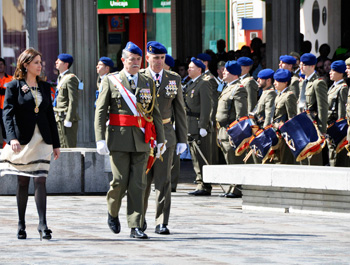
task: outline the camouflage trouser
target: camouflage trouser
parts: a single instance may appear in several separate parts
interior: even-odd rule
[[[77,143],[77,135],[78,125],[78,121],[73,121],[72,123],[72,127],[65,127],[64,124],[64,116],[58,116],[56,113],[56,120],[59,136],[61,148],[72,148],[76,147]]]

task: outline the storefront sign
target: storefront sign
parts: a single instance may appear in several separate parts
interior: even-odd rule
[[[159,0],[153,0],[153,13],[170,13],[171,9],[171,1]]]
[[[98,14],[109,14],[128,13],[139,13],[140,11],[140,0],[98,0]]]

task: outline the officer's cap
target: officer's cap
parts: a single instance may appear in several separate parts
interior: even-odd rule
[[[206,53],[202,53],[197,55],[197,59],[199,59],[203,61],[211,61],[212,59],[210,55]]]
[[[191,62],[192,62],[198,67],[203,69],[204,71],[206,67],[205,66],[200,60],[198,60],[194,57],[191,58]]]
[[[142,51],[137,45],[130,41],[126,44],[125,50],[131,53],[136,54],[140,56],[142,56]]]
[[[275,72],[272,69],[268,68],[266,69],[261,70],[258,74],[258,78],[262,79],[266,79],[273,78]]]
[[[285,69],[279,69],[275,72],[274,77],[274,79],[279,82],[287,82],[291,79],[291,75],[290,71],[289,71]]]
[[[171,67],[174,67],[175,66],[175,62],[172,56],[171,56],[167,54],[166,53],[165,60],[165,64],[166,64]]]
[[[293,56],[289,55],[282,55],[282,57],[281,55],[279,59],[281,59],[279,60],[287,64],[292,64],[293,66],[296,62],[296,60]]]
[[[251,58],[247,57],[240,57],[237,61],[240,66],[249,66],[253,64],[253,60]]]
[[[112,68],[114,67],[114,63],[113,63],[112,59],[111,59],[108,57],[102,57],[98,60],[100,61],[105,64],[105,65],[110,67]]]
[[[315,55],[311,53],[306,53],[301,56],[300,61],[305,65],[316,65],[317,61],[317,59]]]
[[[66,63],[72,64],[74,60],[72,56],[70,54],[62,53],[58,55],[58,59]]]
[[[345,62],[346,65],[350,65],[350,56]]]
[[[233,75],[238,75],[238,77],[241,73],[241,66],[236,62],[238,61],[233,60],[231,61],[226,62],[225,67],[229,73],[231,73]]]
[[[166,54],[167,52],[167,50],[164,45],[158,42],[154,41],[149,41],[147,44],[147,52],[151,54]]]
[[[337,72],[340,73],[345,73],[346,67],[346,65],[344,61],[342,60],[336,60],[338,61],[334,61],[331,65],[331,69],[332,69]]]

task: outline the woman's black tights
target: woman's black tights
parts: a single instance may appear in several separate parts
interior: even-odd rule
[[[47,229],[46,218],[46,177],[35,177],[34,180],[34,188],[35,200],[38,213],[39,217],[39,224],[38,228]],[[19,217],[18,228],[25,229],[25,214],[27,205],[28,197],[28,193],[30,178],[25,176],[18,176],[17,195],[18,217]]]

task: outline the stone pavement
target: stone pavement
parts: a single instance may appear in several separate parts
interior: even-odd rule
[[[0,232],[0,264],[350,264],[350,217],[343,216],[339,217],[289,214],[270,212],[241,212],[241,199],[230,199],[217,197],[221,192],[220,187],[215,186],[211,197],[191,197],[186,193],[194,188],[195,184],[181,183],[176,193],[172,193],[172,210],[170,224],[171,235],[161,236],[154,233],[154,191],[151,195],[147,217],[148,223],[147,233],[151,239],[145,240],[137,240],[129,238],[130,231],[126,224],[125,209],[126,203],[123,203],[120,215],[122,230],[117,236],[111,232],[106,224],[107,212],[105,196],[48,196],[48,226],[53,230],[53,240],[39,242],[39,236],[36,230],[37,222],[37,215],[33,196],[29,198],[27,213],[27,227],[28,239],[19,241],[16,237],[17,222],[16,201],[15,196],[0,196],[0,203]]]

